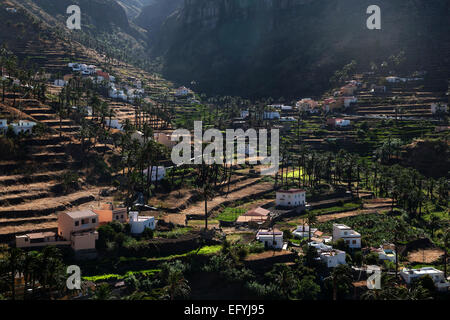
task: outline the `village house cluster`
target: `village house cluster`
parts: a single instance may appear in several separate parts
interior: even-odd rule
[[[138,211],[129,211],[129,209],[122,207],[116,207],[112,204],[108,203],[96,208],[60,213],[58,215],[57,232],[46,232],[32,233],[16,236],[15,247],[22,248],[28,248],[50,246],[67,246],[72,248],[74,252],[80,256],[96,254],[96,241],[99,235],[96,229],[100,226],[115,221],[122,223],[128,223],[130,226],[131,234],[136,235],[143,233],[146,228],[153,230],[156,228],[156,219],[152,216],[141,216]]]

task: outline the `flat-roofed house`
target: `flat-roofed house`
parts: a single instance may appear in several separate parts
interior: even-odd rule
[[[349,227],[343,224],[335,224],[337,223],[333,224],[333,241],[337,241],[339,239],[344,239],[345,243],[351,248],[361,248],[361,234],[353,230]]]
[[[20,121],[16,123],[12,123],[11,125],[15,134],[24,133],[32,133],[32,130],[36,123],[31,121],[25,120],[18,120]]]
[[[319,254],[320,260],[324,262],[325,263],[327,267],[332,268],[337,267],[337,266],[342,264],[346,264],[346,253],[343,251],[335,249],[331,249],[333,250],[325,251],[321,251]]]
[[[282,249],[283,245],[283,232],[279,230],[275,229],[260,229],[256,235],[256,239],[261,242],[268,248]]]
[[[67,241],[59,238],[55,232],[40,232],[36,233],[33,233],[16,236],[16,247],[19,248],[40,247],[52,245],[54,246],[61,245],[69,245],[71,241]]]
[[[133,211],[129,212],[129,223],[131,227],[131,233],[134,234],[140,234],[147,228],[154,230],[156,227],[156,222],[154,217],[152,216],[139,216],[139,213],[136,211]]]
[[[95,242],[98,238],[98,233],[96,230],[99,224],[98,215],[91,210],[85,210],[79,211],[61,213],[58,216],[58,236],[59,236],[71,242],[71,246],[75,251],[84,250],[95,249]]]
[[[280,190],[276,192],[276,204],[277,206],[288,207],[295,207],[304,206],[306,202],[306,194],[305,190],[299,189],[291,189],[287,190]]]
[[[444,272],[440,270],[436,269],[432,267],[422,267],[424,268],[413,269],[403,268],[400,274],[407,284],[411,284],[414,281],[422,277],[427,275],[431,277],[436,287],[440,291],[448,291],[450,287],[450,282],[447,281],[444,276]]]

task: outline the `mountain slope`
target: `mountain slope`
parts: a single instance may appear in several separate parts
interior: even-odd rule
[[[449,30],[448,20],[449,4],[446,0],[427,1],[423,0],[377,0],[382,12],[382,30],[368,30],[366,26],[367,15],[366,10],[374,2],[369,0],[270,0],[264,1],[242,0],[188,0],[181,10],[176,11],[162,23],[153,43],[152,54],[164,57],[163,75],[182,84],[195,80],[204,92],[218,94],[235,94],[245,96],[295,97],[301,95],[314,95],[328,88],[331,75],[354,58],[362,70],[368,70],[371,61],[380,63],[392,55],[405,50],[406,60],[404,67],[404,72],[425,69],[431,65],[440,64],[443,71],[448,73],[450,63],[448,58]],[[155,23],[154,17],[148,16],[148,21]],[[144,11],[138,20],[145,20]]]
[[[129,19],[133,19],[137,17],[141,12],[142,8],[143,8],[154,3],[156,1],[154,0],[117,0],[117,1],[124,9]]]

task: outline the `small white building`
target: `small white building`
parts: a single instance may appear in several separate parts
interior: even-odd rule
[[[276,192],[276,204],[277,206],[288,207],[295,207],[302,206],[306,204],[306,191],[301,189],[291,189],[289,190],[280,190]]]
[[[8,7],[7,9],[6,7],[6,11],[10,13],[17,13],[17,9],[12,7]]]
[[[296,117],[288,116],[290,117],[281,117],[280,120],[282,122],[293,122],[298,121],[294,118]]]
[[[249,111],[247,110],[243,110],[245,111],[241,111],[240,116],[241,118],[245,119],[245,118],[249,117]]]
[[[151,181],[159,181],[165,178],[166,171],[164,166],[153,166],[146,169],[144,169],[143,174],[147,176],[150,170],[151,170]]]
[[[339,239],[344,239],[345,243],[351,248],[361,248],[361,235],[357,232],[353,230],[349,227],[343,224],[335,224],[337,223],[333,224],[333,240],[334,242],[338,240]]]
[[[181,97],[182,96],[186,96],[191,92],[190,89],[189,89],[184,86],[183,86],[176,89],[175,96]]]
[[[432,114],[441,113],[447,113],[448,111],[448,105],[444,104],[431,103],[431,112]]]
[[[275,111],[265,111],[263,115],[263,118],[266,120],[270,120],[279,119],[280,117],[280,116],[279,112]]]
[[[421,277],[428,275],[432,278],[436,287],[440,291],[444,291],[449,290],[450,286],[450,282],[446,281],[444,276],[444,272],[439,270],[432,267],[422,267],[424,268],[414,269],[403,268],[400,274],[407,284],[411,284],[415,280]]]
[[[312,241],[308,243],[308,246],[314,247],[318,252],[319,254],[322,251],[329,251],[333,249],[332,246],[324,244],[324,243],[316,241]]]
[[[320,260],[324,262],[325,263],[327,267],[332,268],[337,267],[337,266],[342,264],[346,265],[346,253],[343,251],[335,249],[333,249],[329,251],[321,251],[319,254]]]
[[[335,126],[338,127],[345,127],[349,126],[351,122],[349,121],[351,120],[345,119],[336,119],[335,122]]]
[[[118,119],[111,119],[107,118],[109,119],[105,119],[106,126],[110,127],[108,128],[112,128],[116,129],[121,130],[123,129],[122,125],[119,121]]]
[[[309,237],[309,225],[299,225],[292,233],[294,237],[302,238],[306,238]],[[318,230],[317,228],[311,228],[311,236],[313,236],[315,232],[319,231]]]
[[[35,122],[24,120],[19,120],[19,122],[17,123],[12,123],[11,125],[15,134],[24,133],[32,133],[32,131],[33,127],[37,124]]]
[[[282,249],[283,245],[283,232],[275,229],[274,230],[260,229],[256,235],[256,239],[265,245],[266,248],[269,248]]]
[[[395,246],[392,244],[387,244],[383,245],[380,245],[380,247],[372,251],[378,253],[379,259],[382,260],[386,260],[390,261],[394,263],[396,262],[396,257]]]
[[[63,87],[66,85],[66,81],[62,79],[57,79],[55,80],[54,81],[54,86]]]
[[[134,234],[140,234],[147,228],[154,230],[156,226],[155,218],[152,216],[139,216],[139,212],[135,211],[131,211],[130,213],[129,211],[129,223],[131,227],[131,233]]]

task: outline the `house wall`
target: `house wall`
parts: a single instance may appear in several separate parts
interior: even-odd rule
[[[268,235],[270,236],[260,236],[259,235],[258,240],[266,246],[270,248],[281,249],[283,245],[283,236],[275,236],[275,243],[274,245],[273,236]]]
[[[293,207],[300,206],[305,204],[305,193],[289,193],[277,192],[276,195],[276,205],[287,207]]]
[[[91,249],[95,249],[95,242],[98,238],[98,233],[99,232],[96,231],[92,232],[88,232],[80,234],[73,235],[71,240],[71,244],[72,248],[76,251],[81,250]]]

